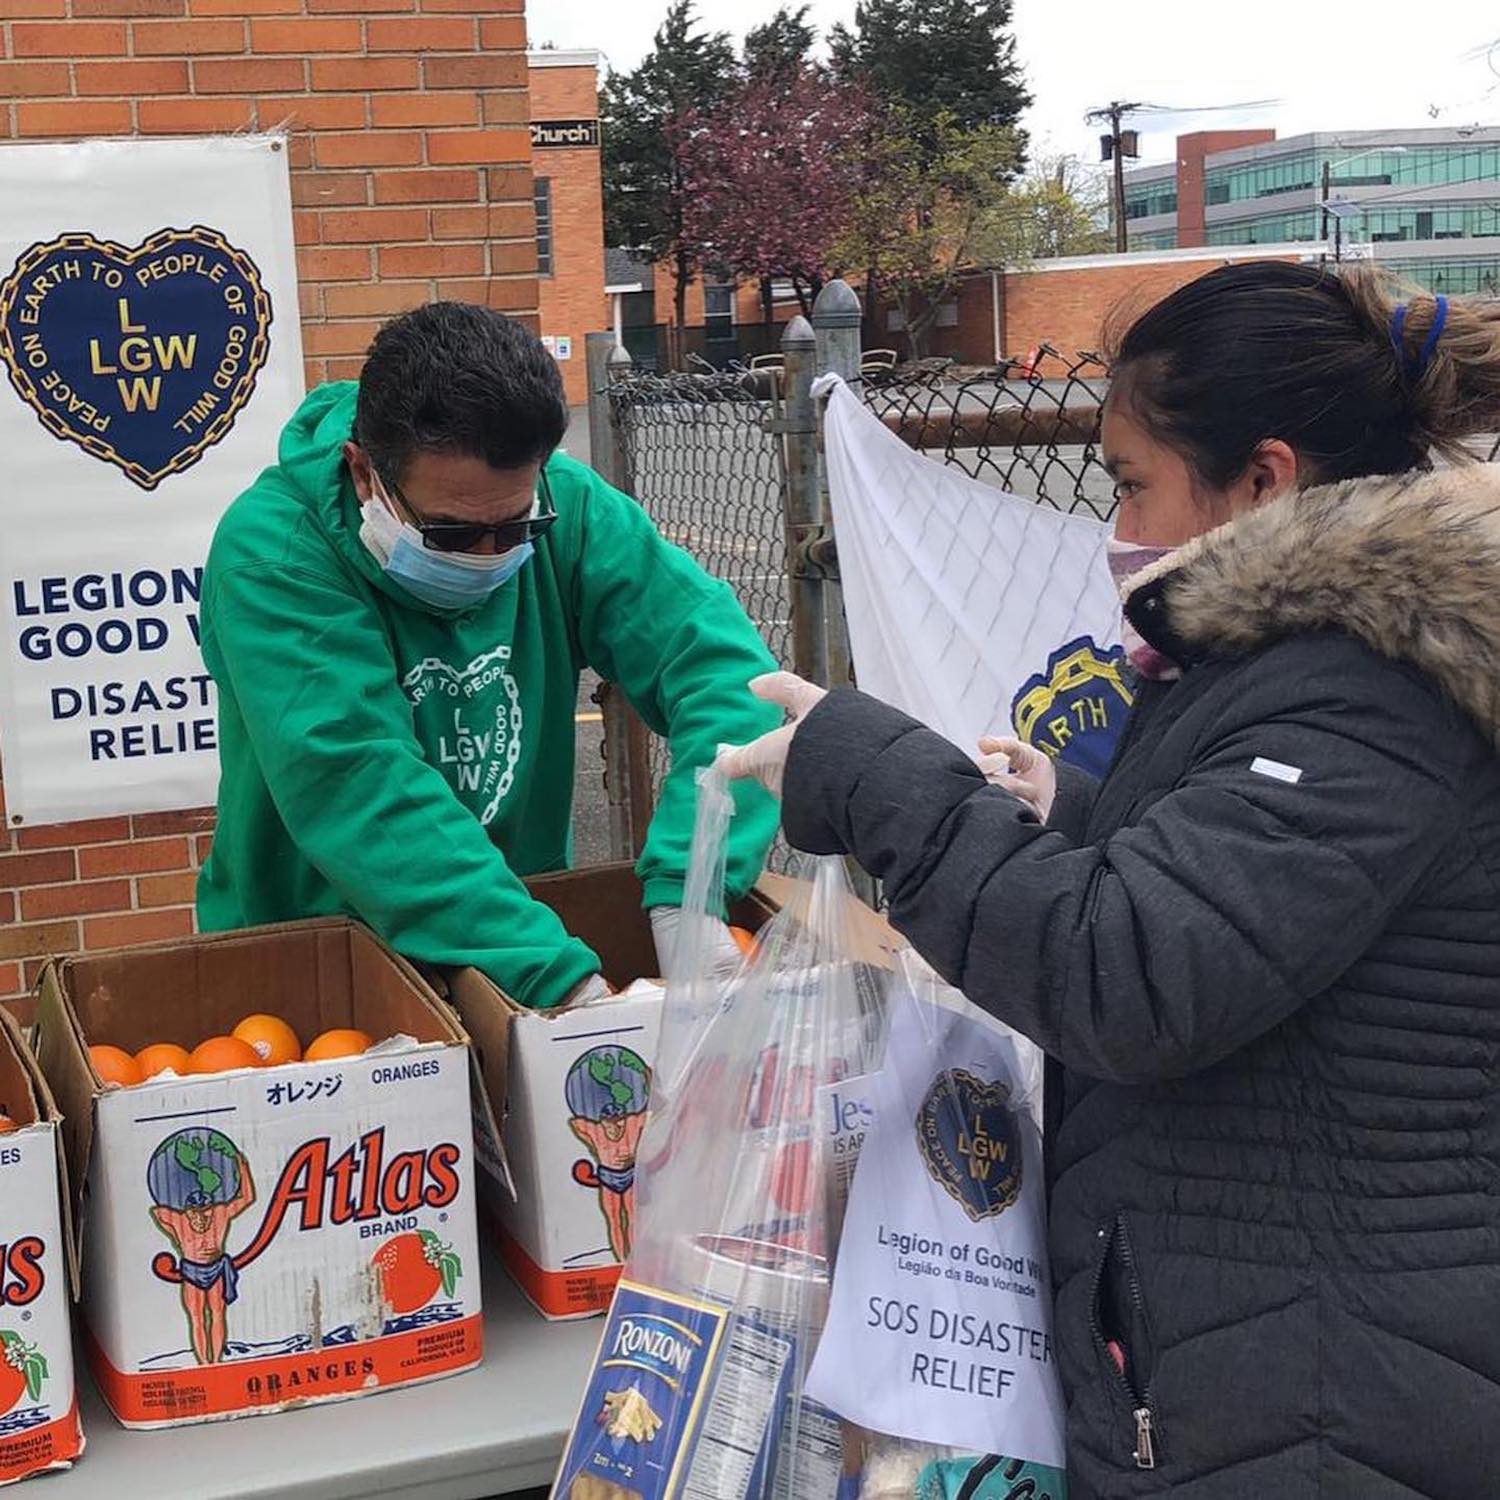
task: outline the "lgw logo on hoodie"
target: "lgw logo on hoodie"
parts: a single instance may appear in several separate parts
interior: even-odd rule
[[[489,825],[513,785],[522,749],[523,717],[518,686],[508,667],[512,649],[507,645],[494,648],[458,669],[435,657],[426,658],[407,673],[401,683],[413,707],[415,727],[431,762],[438,765],[467,805],[474,807],[482,824]]]

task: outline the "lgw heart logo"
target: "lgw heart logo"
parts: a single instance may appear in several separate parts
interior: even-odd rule
[[[500,645],[458,669],[435,657],[424,659],[405,674],[401,683],[413,708],[421,739],[461,798],[477,812],[481,823],[488,828],[514,783],[523,746],[524,719],[518,683],[508,668],[512,648]]]
[[[29,248],[0,286],[0,352],[16,390],[54,435],[121,469],[135,484],[148,491],[192,465],[227,434],[250,398],[268,354],[272,307],[255,263],[215,230],[198,225],[188,230],[164,229],[133,249],[76,232]]]
[[[917,1143],[930,1175],[955,1199],[973,1222],[996,1216],[1017,1202],[1022,1188],[1022,1140],[1009,1104],[1009,1090],[1000,1083],[986,1083],[961,1068],[938,1073],[924,1099],[916,1118]]]

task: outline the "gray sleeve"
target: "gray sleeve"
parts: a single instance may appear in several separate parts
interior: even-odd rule
[[[1047,826],[1062,833],[1075,842],[1082,841],[1100,784],[1096,778],[1087,772],[1065,761],[1055,761],[1056,787],[1055,798],[1047,819]]]
[[[821,852],[850,852],[885,885],[892,922],[941,973],[978,1003],[1084,1075],[1133,1081],[1180,1075],[1210,1065],[1270,1029],[1331,984],[1367,949],[1455,828],[1461,802],[1443,742],[1454,743],[1433,693],[1395,668],[1370,667],[1363,683],[1336,652],[1325,670],[1272,678],[1268,692],[1240,691],[1177,784],[1138,821],[1099,845],[1082,845],[1059,830],[1039,827],[1014,797],[987,783],[963,752],[895,710],[853,692],[830,695],[795,736],[786,774],[785,826],[792,843]],[[1255,772],[1257,756],[1304,769],[1294,784]]]

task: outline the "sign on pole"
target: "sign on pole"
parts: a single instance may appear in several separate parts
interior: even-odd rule
[[[226,507],[275,456],[279,432],[303,394],[303,368],[287,159],[282,137],[160,140],[0,146],[0,453],[0,754],[9,820],[16,826],[211,804],[217,786],[216,697],[197,646],[201,576],[213,530]]]

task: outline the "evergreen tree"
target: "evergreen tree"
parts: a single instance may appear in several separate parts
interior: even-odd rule
[[[795,78],[811,63],[810,54],[816,39],[816,29],[807,21],[808,3],[794,9],[783,5],[765,24],[747,30],[743,46],[744,67],[747,77],[753,82],[775,79]]]
[[[681,174],[671,145],[671,132],[688,113],[717,108],[738,85],[740,71],[730,39],[725,33],[706,33],[700,28],[693,0],[672,0],[650,51],[635,70],[609,75],[600,97],[606,231],[607,243],[639,250],[673,265],[676,323],[683,324],[686,290],[698,269],[683,233],[683,195]]]
[[[934,123],[941,115],[949,128],[1013,127],[1031,101],[1017,57],[1012,25],[1012,0],[859,0],[852,29],[836,25],[830,38],[835,65],[841,76],[863,84],[875,95],[905,109],[928,159],[936,155],[939,134]]]

